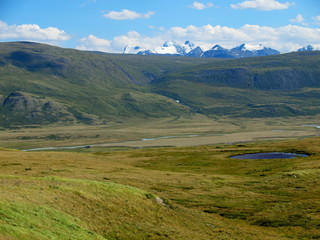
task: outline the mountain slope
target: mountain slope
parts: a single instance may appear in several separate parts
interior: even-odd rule
[[[85,52],[76,50],[59,48],[41,44],[26,42],[19,42],[15,43],[0,43],[0,98],[2,102],[0,109],[0,120],[2,125],[25,123],[35,124],[42,123],[49,123],[61,120],[71,123],[77,121],[88,123],[92,123],[129,117],[159,117],[180,115],[188,112],[187,108],[168,98],[148,92],[148,83],[152,80],[181,66],[195,65],[195,63],[187,59],[179,62],[174,58],[155,58],[150,56],[148,61],[138,56],[124,56],[94,52]],[[8,107],[5,101],[18,91],[25,97],[20,96],[20,105],[24,102],[24,110],[16,114],[17,110]],[[46,102],[35,100],[45,98],[59,107],[54,110],[56,115],[62,117],[53,117],[43,108]]]
[[[83,123],[88,124],[105,123],[109,121],[123,121],[134,118],[180,117],[194,112],[212,116],[228,115],[234,117],[261,117],[311,115],[319,113],[320,79],[320,52],[301,52],[263,57],[228,60],[211,58],[190,58],[178,56],[149,56],[114,54],[109,54],[98,52],[87,52],[27,42],[0,43],[0,46],[0,120],[1,127],[18,126],[32,124],[48,124],[58,122],[65,124]],[[224,50],[220,47],[216,46],[215,50]]]
[[[153,91],[177,99],[195,111],[200,113],[212,115],[223,115],[249,117],[262,117],[285,116],[307,115],[320,113],[318,106],[320,102],[320,52],[306,52],[304,53],[296,53],[256,58],[250,58],[238,60],[221,61],[213,64],[206,64],[190,69],[185,69],[169,75],[161,79],[153,81]]]

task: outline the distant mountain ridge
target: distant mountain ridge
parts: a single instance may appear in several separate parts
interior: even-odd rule
[[[277,50],[260,45],[250,45],[244,43],[231,49],[228,49],[218,45],[213,46],[212,48],[206,51],[201,47],[196,45],[190,41],[185,41],[185,44],[180,44],[174,41],[166,41],[161,47],[157,47],[153,49],[145,49],[138,46],[131,47],[127,45],[124,49],[123,54],[153,55],[172,55],[193,57],[214,58],[238,58],[255,57],[262,56],[277,55],[281,53]],[[320,46],[314,46],[308,45],[308,46],[298,49],[299,52],[304,51],[313,51],[320,50]]]
[[[309,51],[316,51],[320,50],[320,45],[314,46],[308,45],[308,46],[298,49],[298,52]]]

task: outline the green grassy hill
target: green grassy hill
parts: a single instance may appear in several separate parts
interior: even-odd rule
[[[273,117],[286,116],[313,115],[319,113],[320,88],[320,52],[311,52],[309,53],[292,53],[274,56],[224,61],[207,64],[203,64],[190,69],[186,68],[158,79],[153,82],[153,92],[172,97],[173,97],[197,112],[208,115],[228,115],[234,117]]]
[[[163,96],[151,93],[147,85],[152,80],[165,73],[170,72],[182,66],[195,65],[189,58],[181,61],[176,58],[163,57],[159,59],[151,56],[145,59],[138,56],[126,56],[80,51],[69,49],[64,49],[41,44],[25,42],[16,43],[0,43],[0,95],[4,104],[10,96],[18,92],[23,97],[16,97],[16,102],[11,102],[10,106],[2,104],[0,121],[4,124],[24,124],[26,119],[31,123],[48,123],[58,120],[49,115],[47,109],[43,109],[45,102],[37,100],[46,98],[55,105],[60,105],[62,110],[59,115],[68,116],[59,119],[68,123],[74,121],[79,121],[87,123],[130,117],[159,117],[179,115],[187,113],[189,108],[179,105],[174,101]],[[19,108],[20,116],[15,115]],[[30,102],[34,103],[32,108]]]
[[[181,57],[173,56],[147,56],[112,54],[97,52],[87,52],[28,42],[14,42],[10,43],[0,43],[0,100],[2,104],[0,108],[0,125],[6,127],[33,124],[46,124],[58,122],[65,124],[83,123],[88,124],[105,123],[109,121],[121,121],[134,118],[156,118],[188,115],[194,112],[211,116],[227,115],[234,117],[261,117],[311,115],[319,113],[320,61],[320,52],[282,54],[277,56],[232,60]]]
[[[167,236],[182,239],[193,238],[202,239],[210,234],[205,222],[201,222],[206,219],[200,214],[184,211],[180,208],[174,208],[164,203],[162,199],[152,194],[137,188],[105,181],[79,180],[70,178],[52,177],[22,177],[1,175],[0,182],[7,182],[6,186],[1,185],[4,194],[1,194],[0,209],[1,218],[0,223],[0,238],[19,239],[88,239],[163,239]],[[195,216],[199,222],[194,227],[193,220]],[[203,234],[198,234],[197,230],[201,226]],[[20,199],[23,195],[24,200]],[[10,198],[5,196],[9,194]]]

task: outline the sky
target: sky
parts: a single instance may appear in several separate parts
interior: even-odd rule
[[[84,50],[94,50],[115,53],[121,53],[126,45],[150,49],[160,46],[166,41],[175,41],[183,44],[187,39],[207,50],[217,44],[227,48],[232,48],[244,43],[251,45],[262,45],[276,49],[282,52],[294,51],[309,44],[320,48],[320,0],[200,0],[196,1],[190,0],[0,0],[0,42],[19,41],[29,41],[45,43],[62,47]]]

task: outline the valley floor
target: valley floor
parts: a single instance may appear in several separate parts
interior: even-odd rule
[[[118,148],[171,147],[180,147],[195,146],[213,144],[230,144],[242,142],[268,141],[273,140],[293,139],[316,136],[319,135],[320,129],[316,127],[320,125],[319,116],[287,118],[258,118],[254,119],[244,118],[209,118],[202,115],[194,115],[181,118],[142,119],[137,119],[120,122],[111,122],[106,125],[83,125],[63,126],[59,125],[37,126],[31,126],[27,128],[20,128],[5,130],[1,130],[0,141],[0,146],[3,147],[24,150],[36,148],[82,146],[91,146],[109,149]]]
[[[127,142],[120,144],[65,150],[74,152],[45,151],[41,152],[25,152],[17,150],[0,149],[0,239],[264,239],[320,239],[320,137],[315,137],[318,133],[316,118],[302,119],[283,119],[243,120],[233,121],[226,119],[215,120],[194,118],[171,121],[167,119],[144,123],[111,124],[107,126],[79,126],[68,129],[59,126],[47,128],[21,129],[6,131],[1,136],[1,146],[20,148],[90,144],[102,142]],[[305,153],[310,156],[291,159],[251,160],[230,159],[240,153],[273,152],[284,152]],[[201,135],[197,136],[167,138],[145,141],[131,141],[135,139],[150,138],[179,135]],[[155,146],[185,146],[181,147],[153,147]],[[219,140],[224,144],[211,145]],[[153,148],[135,149],[141,147]]]

